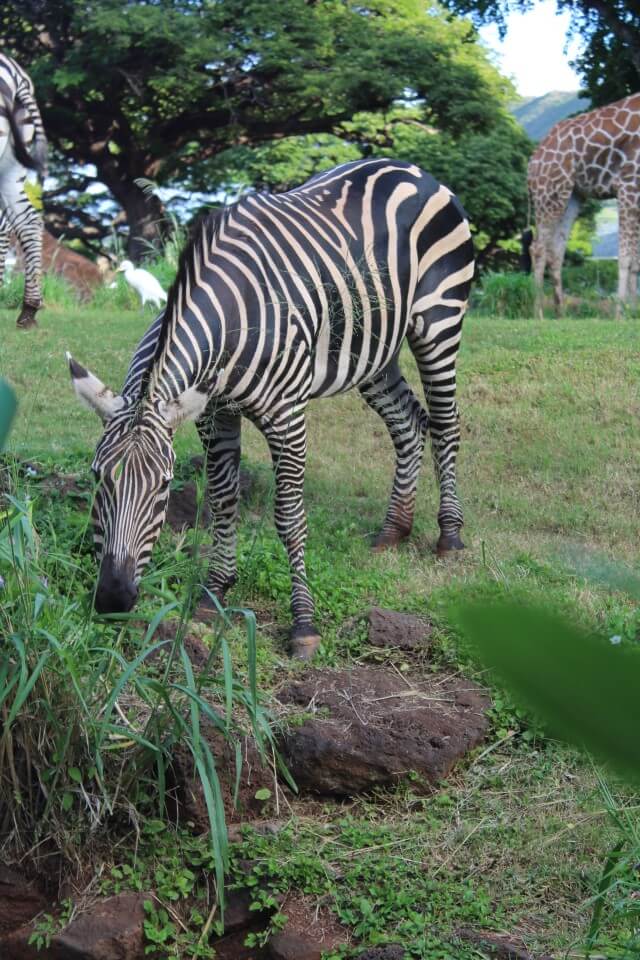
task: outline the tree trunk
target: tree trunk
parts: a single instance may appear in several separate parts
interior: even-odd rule
[[[145,172],[143,163],[131,164],[141,171],[134,176],[128,169],[123,170],[114,157],[110,157],[105,161],[96,163],[99,180],[103,181],[123,209],[129,229],[127,244],[127,256],[135,263],[152,258],[161,252],[163,240],[167,233],[168,226],[162,201],[153,193],[141,189],[135,182],[136,176],[144,176]]]
[[[127,245],[127,255],[135,263],[152,258],[161,252],[163,240],[167,232],[167,225],[164,206],[160,199],[153,194],[144,192],[134,183],[126,182],[121,184],[121,189],[116,197],[123,207],[129,229]]]

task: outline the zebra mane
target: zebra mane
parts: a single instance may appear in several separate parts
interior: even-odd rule
[[[196,218],[190,227],[187,240],[180,254],[175,278],[169,290],[162,320],[158,334],[155,350],[152,354],[147,367],[141,377],[139,399],[147,398],[154,369],[161,359],[166,345],[173,333],[173,321],[183,289],[194,280],[196,259],[200,257],[205,247],[210,246],[218,232],[222,220],[228,208],[222,208],[202,214]]]

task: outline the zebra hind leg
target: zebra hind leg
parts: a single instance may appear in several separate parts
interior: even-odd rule
[[[412,528],[416,497],[417,482],[421,464],[428,423],[426,412],[401,374],[398,366],[396,362],[379,376],[358,389],[366,402],[384,421],[395,448],[396,462],[393,485],[386,517],[381,531],[374,540],[373,549],[378,551],[396,546],[410,534]]]
[[[4,175],[0,184],[0,192],[6,205],[4,211],[9,229],[15,234],[22,249],[25,267],[25,283],[23,305],[17,321],[18,328],[26,329],[36,325],[36,314],[42,305],[42,246],[43,224],[42,218],[32,205],[24,191],[24,172],[19,168]]]
[[[205,452],[205,461],[207,476],[207,495],[212,517],[213,547],[206,587],[216,598],[220,604],[224,605],[226,593],[236,583],[237,569],[236,551],[239,491],[239,473],[241,430],[241,419],[239,414],[232,414],[227,411],[217,411],[198,422],[197,427]],[[199,608],[216,610],[215,605],[206,594]]]
[[[307,581],[304,555],[307,533],[307,527],[303,496],[306,453],[306,430],[304,409],[293,408],[286,420],[281,415],[276,422],[258,423],[267,440],[273,463],[276,482],[275,507],[275,523],[278,534],[287,552],[291,574],[292,586],[291,606],[293,623],[290,635],[292,656],[305,660],[311,659],[320,644],[320,636],[314,624],[314,603]]]
[[[457,494],[456,461],[460,443],[459,411],[456,401],[456,360],[461,329],[461,316],[433,339],[420,337],[414,332],[409,333],[409,342],[419,370],[429,414],[429,427],[436,479],[439,485],[440,499],[438,518],[440,533],[436,548],[437,555],[441,556],[465,548],[459,534],[464,521],[462,510]]]

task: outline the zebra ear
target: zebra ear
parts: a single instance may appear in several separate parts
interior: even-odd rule
[[[66,358],[68,362],[73,386],[76,394],[82,403],[96,412],[104,424],[110,419],[123,407],[125,402],[121,396],[116,395],[89,371],[76,362],[67,351]]]
[[[160,401],[159,411],[171,429],[175,429],[182,422],[198,420],[204,412],[209,401],[209,394],[203,392],[193,385],[172,401]]]

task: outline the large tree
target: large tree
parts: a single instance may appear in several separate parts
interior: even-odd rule
[[[558,12],[567,11],[571,13],[571,33],[581,36],[584,44],[583,51],[576,59],[576,66],[582,77],[585,89],[595,105],[602,105],[640,90],[640,0],[555,0]],[[442,0],[443,4],[455,13],[470,14],[476,24],[495,22],[503,32],[506,28],[506,18],[511,12],[532,9],[535,0]]]
[[[0,10],[1,46],[22,61],[34,78],[48,135],[63,164],[87,164],[81,189],[95,173],[123,210],[130,229],[128,251],[138,259],[158,237],[162,203],[135,181],[147,177],[161,185],[179,182],[231,148],[250,147],[294,136],[342,133],[357,112],[385,113],[400,101],[415,105],[421,123],[456,142],[465,137],[490,137],[497,124],[504,125],[504,103],[510,87],[489,63],[469,21],[452,21],[420,0],[122,0],[4,0]],[[95,230],[88,212],[78,222],[78,232]],[[63,219],[62,191],[49,210]]]

